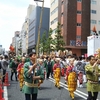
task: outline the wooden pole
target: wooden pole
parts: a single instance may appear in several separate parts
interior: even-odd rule
[[[42,23],[43,14],[44,6],[44,0],[43,0],[42,5],[40,18],[39,28],[38,32],[38,36],[36,49],[36,55],[39,56],[39,50],[40,38],[40,34]]]

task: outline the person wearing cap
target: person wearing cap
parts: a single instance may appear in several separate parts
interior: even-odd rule
[[[53,67],[54,76],[55,82],[55,88],[56,86],[59,90],[60,88],[60,84],[59,81],[60,83],[60,79],[61,73],[60,75],[61,71],[60,60],[60,58],[56,58],[56,62]]]
[[[37,60],[36,53],[35,52],[31,52],[29,55],[30,61],[25,63],[24,66],[24,81],[25,81],[23,86],[22,91],[25,95],[25,100],[37,100],[38,90],[38,85],[40,78],[41,80],[44,79],[44,74],[43,70],[38,68],[38,65],[36,61]]]

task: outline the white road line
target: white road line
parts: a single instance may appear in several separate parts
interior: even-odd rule
[[[7,86],[4,86],[4,99],[7,100],[8,100],[8,97]]]
[[[75,94],[83,98],[86,100],[87,98],[84,97],[85,96],[87,97],[89,95],[85,93],[82,92],[82,91],[76,90],[76,92],[74,92]],[[60,82],[60,84],[62,87],[65,88],[66,90],[68,90],[68,88],[66,88],[67,85],[61,82]],[[52,81],[54,84],[55,80],[53,78],[49,77],[51,79],[50,81]],[[98,98],[97,100],[99,100]],[[83,95],[84,95],[84,96]]]
[[[89,96],[87,94],[82,92],[78,90],[75,91],[78,92],[83,95],[85,96]],[[61,82],[60,83],[60,84],[65,86],[66,88],[66,86],[69,87],[67,85]],[[51,79],[55,81],[53,78],[49,78]]]
[[[75,94],[86,100],[88,98],[84,96],[83,96],[80,94],[76,92],[74,92]],[[60,84],[60,87],[61,85],[64,89],[68,90],[69,89],[64,86]],[[51,79],[50,81],[54,83],[53,79],[52,81]]]

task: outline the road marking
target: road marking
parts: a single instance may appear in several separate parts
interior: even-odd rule
[[[85,93],[78,90],[77,89],[75,93],[74,91],[75,94],[85,99],[86,100],[88,95],[88,94]],[[67,88],[68,86],[61,82],[60,81],[60,86],[61,86],[67,90],[69,89]],[[54,84],[55,80],[53,78],[49,77],[49,80],[53,82]],[[99,100],[98,98],[97,100]],[[66,86],[67,86],[67,87],[66,88]],[[83,97],[83,95],[84,95],[84,96]],[[84,97],[85,96],[87,97]]]
[[[76,92],[74,92],[75,94],[86,100],[87,98]],[[68,88],[60,84],[60,87],[61,85],[64,89],[68,90]],[[54,83],[55,81],[51,79],[49,80]]]
[[[4,99],[7,100],[8,100],[8,95],[7,88],[8,87],[4,86]]]
[[[87,94],[80,91],[76,89],[76,91],[82,94],[82,95],[89,96]],[[67,87],[69,86],[65,84],[61,82],[59,83],[63,85],[66,87],[67,86]],[[55,81],[53,78],[49,78],[51,79]]]

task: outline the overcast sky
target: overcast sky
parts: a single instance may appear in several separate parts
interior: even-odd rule
[[[3,49],[4,48],[7,50],[9,50],[9,47],[12,41],[12,37],[14,36],[14,32],[17,31],[21,31],[22,23],[23,25],[26,16],[28,5],[31,4],[35,5],[37,4],[33,1],[35,0],[0,0],[0,45],[3,45]],[[50,0],[44,0],[45,2],[45,7],[50,7]],[[42,5],[42,3],[39,3],[39,5]]]

